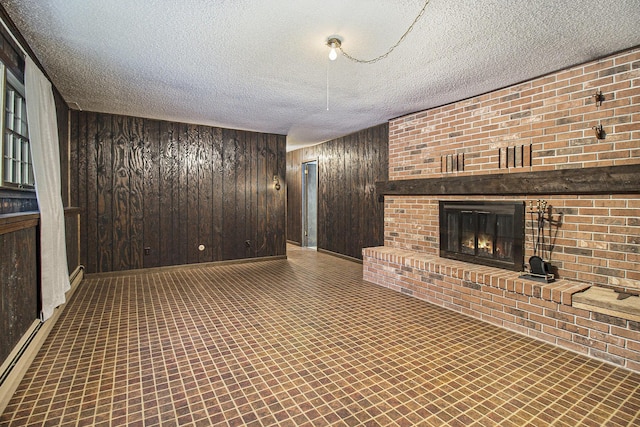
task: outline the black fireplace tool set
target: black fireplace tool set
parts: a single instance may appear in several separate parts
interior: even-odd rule
[[[549,237],[551,241],[551,229],[553,225],[560,226],[559,222],[554,222],[551,215],[551,206],[548,206],[546,200],[537,200],[535,207],[532,201],[529,202],[529,210],[531,221],[531,228],[533,247],[533,255],[529,259],[529,271],[519,277],[547,283],[555,281],[555,276],[551,271],[551,265],[549,261],[545,261],[545,251],[548,259],[550,258],[552,249],[552,242],[545,248],[545,222],[549,223]]]

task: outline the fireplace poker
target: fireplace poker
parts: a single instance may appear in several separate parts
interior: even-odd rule
[[[531,220],[532,240],[534,240],[533,232],[534,222],[534,218],[533,203],[531,200],[529,203],[529,209]],[[534,256],[537,255],[537,246],[535,242],[532,242],[534,247]]]
[[[541,202],[540,209],[540,225],[538,229],[538,233],[540,234],[540,255],[544,261],[544,213],[547,209],[547,202],[548,201],[544,200]]]
[[[536,240],[534,248],[534,255],[537,255],[538,247],[540,247],[540,242],[541,220],[541,216],[540,212],[541,206],[541,201],[537,199],[537,206],[536,204],[537,213],[536,211],[537,217],[537,227]]]

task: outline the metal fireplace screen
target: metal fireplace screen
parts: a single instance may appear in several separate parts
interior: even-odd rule
[[[462,201],[439,201],[440,256],[442,257],[518,271],[523,271],[524,219],[525,206],[523,202],[494,202],[480,201],[476,202]]]

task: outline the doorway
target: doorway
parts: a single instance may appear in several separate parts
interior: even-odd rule
[[[302,164],[302,246],[309,247],[317,247],[317,210],[318,172],[317,161],[310,161]]]

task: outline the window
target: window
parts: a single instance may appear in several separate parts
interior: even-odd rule
[[[23,83],[4,65],[0,65],[0,78],[2,82],[2,93],[4,97],[4,114],[1,121],[3,131],[2,140],[2,162],[0,166],[0,185],[8,187],[33,188],[34,180],[29,137],[26,116],[26,107]]]

